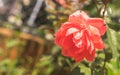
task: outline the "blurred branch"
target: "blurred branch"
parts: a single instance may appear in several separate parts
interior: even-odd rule
[[[107,3],[104,3],[105,7],[104,6],[103,16],[101,17],[105,18],[105,13],[107,10]]]
[[[29,17],[27,24],[30,26],[33,26],[35,20],[41,7],[44,0],[37,0],[37,1],[33,10],[32,14],[30,15],[30,19]]]

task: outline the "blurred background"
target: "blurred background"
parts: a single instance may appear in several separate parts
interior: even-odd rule
[[[119,75],[120,73],[120,38],[120,0],[0,0],[0,75]],[[62,23],[63,23],[68,20],[69,15],[76,11],[77,10],[82,10],[89,14],[92,17],[100,17],[105,19],[107,27],[107,33],[102,37],[105,43],[105,49],[102,51],[97,51],[96,57],[94,62],[88,62],[85,60],[81,62],[77,63],[72,59],[70,58],[64,57],[61,53],[61,48],[55,45],[54,42],[54,33],[58,30]]]

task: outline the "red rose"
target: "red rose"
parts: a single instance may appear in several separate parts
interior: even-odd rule
[[[66,21],[56,33],[55,36],[55,43],[60,46],[62,47],[62,54],[65,56],[67,56],[75,59],[76,62],[83,60],[85,58],[89,61],[93,61],[95,56],[96,49],[98,49],[102,50],[104,48],[104,44],[101,38],[101,34],[102,36],[106,31],[106,27],[103,19],[101,18],[90,18],[85,12],[81,11],[82,12],[78,11],[69,16],[69,19],[67,23]]]

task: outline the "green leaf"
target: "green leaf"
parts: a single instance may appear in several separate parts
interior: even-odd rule
[[[113,53],[113,57],[118,57],[119,54],[118,53],[117,47],[115,46],[117,46],[117,42],[116,33],[115,31],[109,28],[108,27],[107,34],[108,42],[110,46],[110,48],[111,48]]]
[[[106,66],[108,73],[108,75],[119,75],[120,73],[120,68],[118,68],[118,62],[117,64],[116,59],[112,59],[111,62],[107,63]]]
[[[80,69],[80,72],[85,73],[85,75],[90,75],[91,73],[91,72],[90,68],[85,66],[81,64],[79,65]]]

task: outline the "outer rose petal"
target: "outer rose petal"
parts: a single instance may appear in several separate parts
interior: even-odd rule
[[[81,25],[84,26],[86,25],[86,22],[89,17],[85,12],[81,11],[82,12],[78,11],[69,16],[69,22],[71,22],[77,24],[81,26]]]
[[[62,54],[65,56],[72,57],[73,58],[77,53],[78,50],[79,52],[79,48],[78,48],[74,46],[70,47],[72,48],[66,49],[62,48]]]
[[[98,28],[99,31],[102,36],[106,31],[106,26],[104,26],[105,24],[104,20],[101,18],[89,18],[87,21],[87,23],[97,28]]]
[[[58,30],[55,35],[56,39],[55,37],[55,43],[60,46],[61,36],[61,32],[62,31]]]
[[[64,56],[68,56],[74,58],[77,55],[81,53],[80,51],[81,51],[81,49],[80,48],[78,48],[73,44],[73,42],[68,42],[69,40],[66,41],[67,43],[72,43],[72,44],[68,45],[66,47],[62,46],[62,53]],[[64,42],[65,42],[65,41]],[[65,43],[64,43],[65,44]],[[69,46],[69,47],[68,46]],[[82,50],[83,51],[83,50]],[[80,55],[79,56],[80,56]]]
[[[79,62],[83,60],[85,56],[85,55],[86,54],[84,50],[82,53],[77,54],[73,57],[77,63],[78,62]]]
[[[60,29],[63,30],[73,27],[80,29],[81,29],[80,26],[71,22],[66,22],[64,23],[63,23]]]
[[[80,28],[80,26],[72,23],[70,22],[64,22],[66,23],[62,24],[61,29],[60,27],[61,33],[63,36],[63,37],[67,35],[67,36],[79,30]]]
[[[99,31],[96,27],[89,25],[88,29],[90,30],[87,30],[91,36],[98,35],[96,36],[100,36],[100,35]]]
[[[69,22],[64,22],[66,23],[62,24],[61,28],[56,32],[55,36],[56,38],[55,39],[55,43],[60,46],[61,46],[61,42],[63,41],[61,41],[63,38],[64,37],[67,35],[67,36],[71,34],[76,31],[77,31],[77,29],[78,28],[79,29],[81,28],[77,25],[73,24]],[[74,31],[70,32],[69,28],[73,28],[71,27],[75,27],[76,29],[74,29]]]
[[[85,56],[86,54],[86,58],[87,60],[92,62],[93,61],[94,61],[95,54],[96,50],[94,49],[90,55],[90,53],[86,51],[86,52]]]
[[[63,37],[61,44],[62,48],[67,49],[69,49],[74,46],[74,44],[72,40],[72,37],[74,36],[70,35],[69,36]]]
[[[104,35],[107,29],[107,27],[105,26],[101,26],[103,27],[99,28],[100,34],[103,35]]]
[[[90,31],[89,29],[90,33],[88,35],[90,36],[95,46],[95,48],[102,49],[104,48],[104,43],[103,43],[99,33],[98,29],[92,26],[89,26]]]
[[[99,42],[95,42],[94,44],[96,48],[102,50],[104,47],[104,43],[101,38],[97,41]]]

